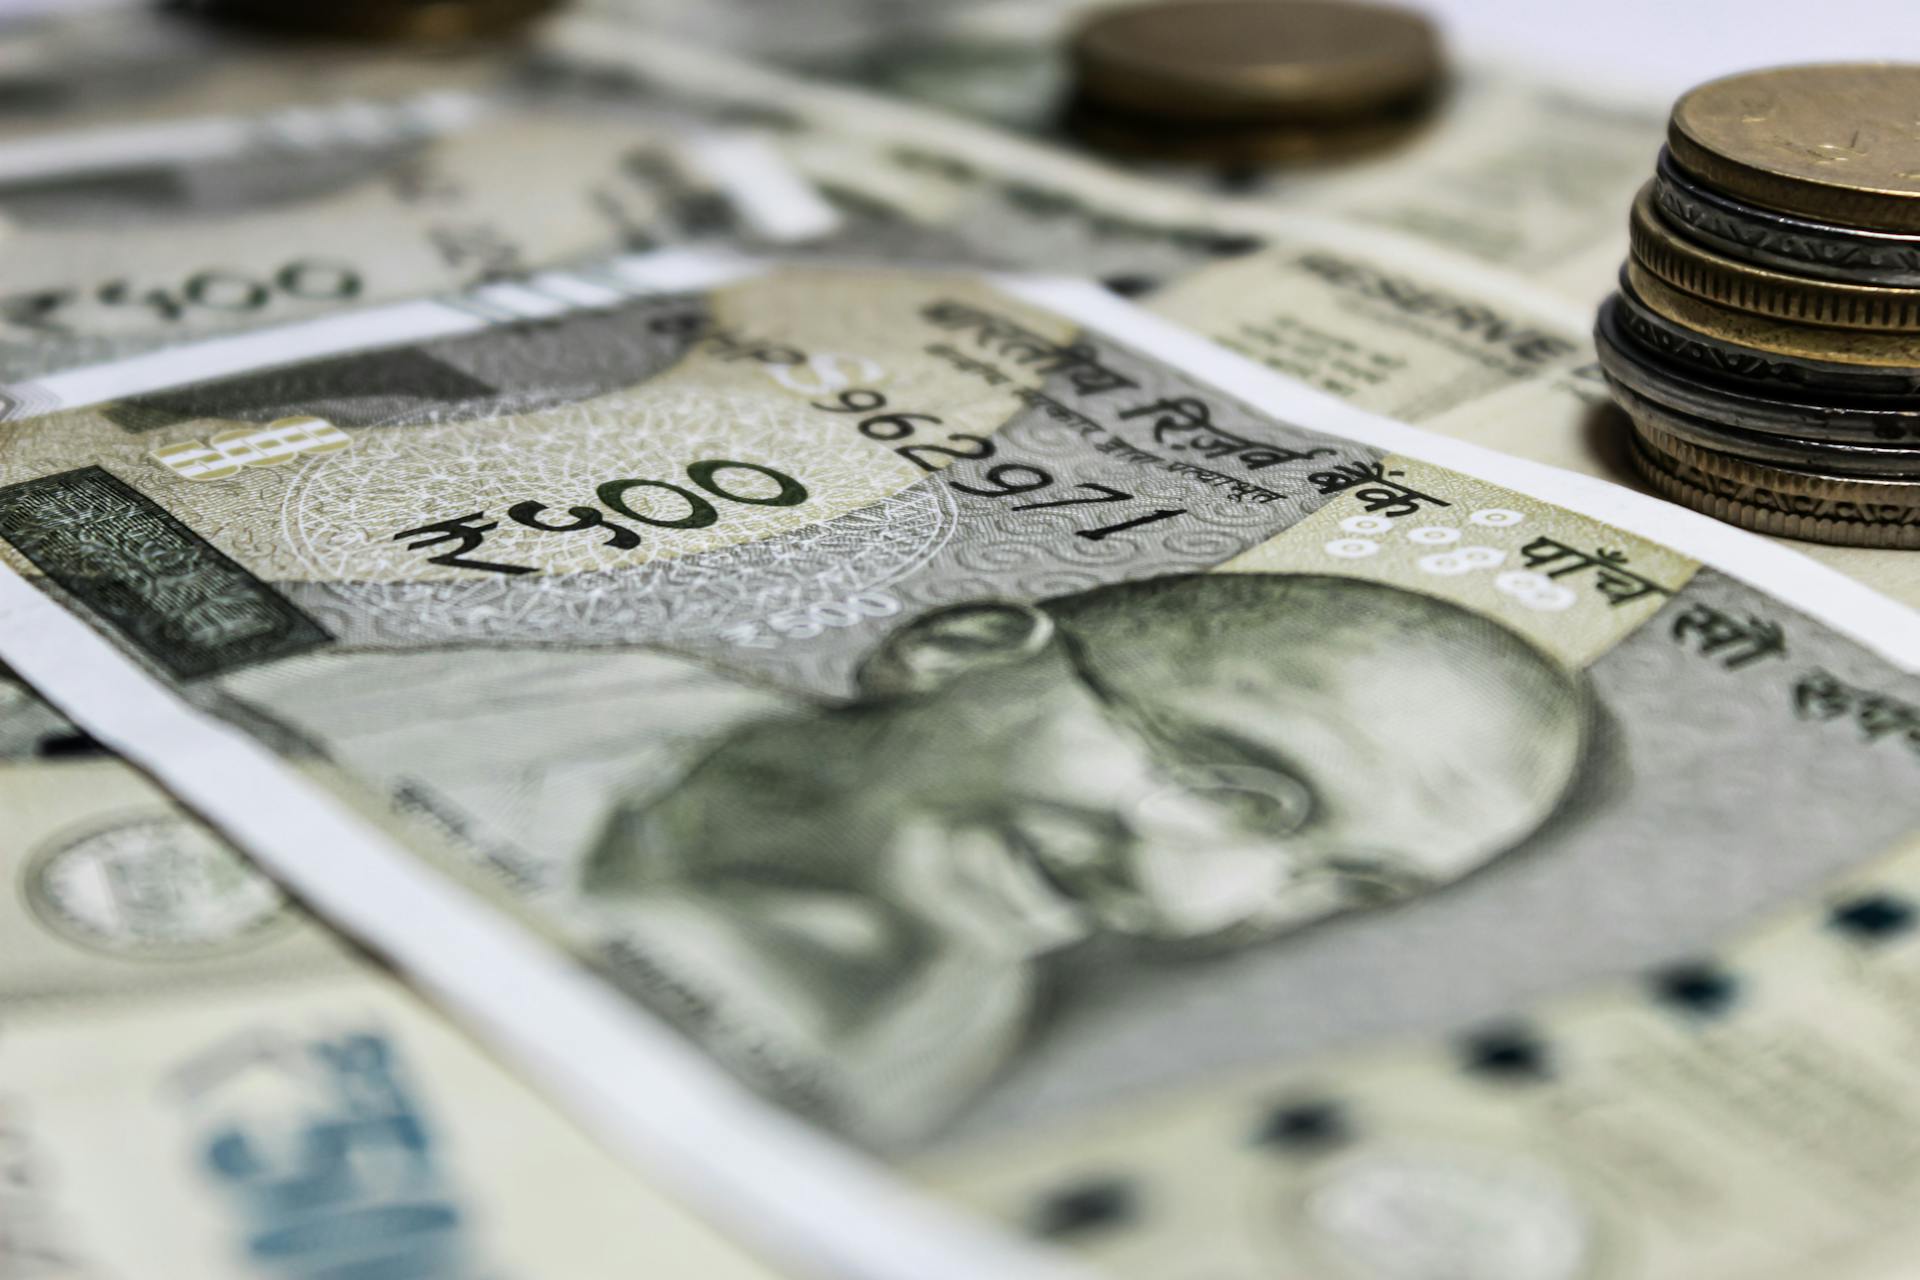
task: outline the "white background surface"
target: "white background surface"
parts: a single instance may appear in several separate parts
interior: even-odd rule
[[[1920,0],[1396,0],[1440,17],[1459,54],[1516,59],[1568,76],[1570,85],[1656,92],[1670,97],[1698,82],[1732,71],[1787,62],[1868,59],[1920,61]],[[74,12],[130,2],[126,0],[0,0],[0,20],[63,10]],[[787,0],[799,10],[816,0]],[[945,0],[920,0],[934,8]]]
[[[1399,0],[1438,16],[1459,54],[1517,60],[1567,77],[1569,87],[1622,88],[1674,96],[1696,83],[1738,70],[1791,62],[1875,59],[1920,61],[1920,0]]]

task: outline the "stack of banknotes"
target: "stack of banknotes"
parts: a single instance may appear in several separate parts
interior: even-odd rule
[[[713,1277],[1622,1280],[1902,1276],[1920,1241],[1920,552],[1793,543],[1736,529],[1641,490],[1589,336],[1668,105],[1588,97],[1493,66],[1468,66],[1417,140],[1330,173],[1127,172],[1071,150],[1049,123],[1068,6],[901,6],[599,0],[491,52],[282,47],[115,8],[1,33],[0,406],[0,1277],[38,1280]]]

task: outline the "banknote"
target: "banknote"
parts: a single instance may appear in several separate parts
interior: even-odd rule
[[[297,104],[295,84],[272,111],[245,114],[232,102],[220,114],[155,125],[127,122],[0,146],[0,381],[86,365],[220,333],[237,332],[402,298],[450,291],[610,253],[705,238],[780,240],[809,237],[831,226],[832,213],[784,168],[776,154],[724,130],[686,130],[671,120],[564,107],[502,83],[487,94],[432,91],[388,102],[364,93],[323,108]],[[250,145],[252,133],[291,138],[282,148]],[[58,169],[26,175],[43,158]]]
[[[1910,1274],[1917,1240],[1911,1214],[1920,1131],[1920,1075],[1913,1062],[1920,1011],[1920,839],[1829,886],[1755,936],[1654,968],[1612,988],[1440,1041],[1318,1062],[1308,1071],[1242,1073],[1153,1108],[1006,1150],[955,1158],[924,1176],[989,1213],[1075,1243],[1122,1274],[1323,1277],[1467,1276],[1522,1280],[1652,1277],[1876,1280]],[[1808,721],[1861,719],[1884,738],[1913,746],[1917,707],[1869,707],[1839,678],[1823,671],[1796,686]]]
[[[1338,164],[1261,170],[1155,165],[1150,173],[1212,194],[1394,230],[1528,277],[1582,304],[1593,305],[1610,291],[1626,248],[1626,211],[1662,141],[1668,105],[1618,90],[1546,79],[1513,66],[1470,60],[1457,70],[1430,123],[1403,146],[1376,156],[1345,157]],[[681,0],[600,0],[588,9],[626,17],[679,36],[738,51],[808,75],[924,103],[1069,148],[1079,146],[1060,124],[1071,83],[1063,51],[1072,27],[1096,0],[919,6],[864,3],[826,6],[827,14],[840,16],[837,38],[811,38],[799,31],[761,40],[763,6],[738,0],[689,4]]]
[[[509,78],[525,59],[525,49],[513,45],[432,50],[251,37],[156,6],[127,2],[79,6],[0,28],[0,70],[8,87],[0,102],[0,156],[12,145],[32,142],[52,151],[95,128],[160,123],[353,101],[393,101],[427,91],[483,92]]]
[[[0,1274],[12,1280],[138,1280],[157,1275],[253,1280],[315,1275],[627,1277],[642,1274],[759,1278],[774,1274],[622,1167],[384,972],[303,915],[274,884],[139,773],[111,756],[15,683],[0,683],[0,873],[0,1188]]]
[[[390,957],[631,1155],[822,1274],[1054,1274],[890,1179],[889,1166],[990,1208],[1008,1225],[1071,1245],[1074,1231],[972,1189],[1041,1170],[1080,1133],[1385,1035],[1458,1033],[1601,978],[1675,961],[1912,837],[1920,627],[1912,611],[1759,540],[1618,489],[1372,417],[1083,282],[927,268],[767,263],[681,250],[618,263],[630,295],[527,323],[470,327],[467,312],[415,341],[298,364],[297,331],[273,363],[10,423],[0,455],[0,654],[98,738],[127,753],[344,927]],[[1164,1274],[1164,1255],[1102,1258],[1140,1274]]]
[[[1235,351],[1352,403],[1471,442],[1643,490],[1645,486],[1621,451],[1629,427],[1608,402],[1593,359],[1591,311],[1514,274],[1391,228],[1200,197],[942,114],[817,84],[603,24],[576,20],[555,27],[545,83],[562,99],[569,81],[590,83],[604,100],[678,109],[772,129],[789,159],[838,209],[840,228],[814,242],[818,253],[1066,272],[1090,277]],[[1920,570],[1901,552],[1793,543],[1798,550],[1919,608]],[[1613,272],[1623,251],[1608,237],[1597,256]],[[1606,204],[1596,196],[1580,205],[1590,213]],[[993,8],[963,12],[980,22]]]

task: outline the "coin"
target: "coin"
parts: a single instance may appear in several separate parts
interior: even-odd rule
[[[1062,121],[1067,131],[1092,148],[1128,158],[1228,168],[1265,168],[1348,161],[1363,158],[1403,142],[1423,125],[1421,117],[1389,114],[1346,125],[1215,124],[1194,125],[1109,111],[1082,98],[1070,101]]]
[[[1872,403],[1887,398],[1920,398],[1920,367],[1876,366],[1849,364],[1771,352],[1719,338],[1672,321],[1650,308],[1634,291],[1627,269],[1622,269],[1619,292],[1602,307],[1613,312],[1621,331],[1636,345],[1673,364],[1725,384],[1736,382],[1754,387],[1756,394],[1791,396],[1835,396]]]
[[[1671,501],[1742,528],[1770,535],[1831,544],[1876,548],[1920,548],[1920,508],[1864,508],[1854,501],[1807,497],[1778,491],[1762,485],[1724,480],[1658,457],[1635,438],[1629,452],[1636,469],[1655,491]]]
[[[1675,105],[1669,122],[1669,143],[1680,166],[1700,180],[1738,198],[1803,217],[1884,231],[1920,233],[1920,65],[1857,63],[1787,67],[1743,73],[1705,84],[1685,94]]]
[[[561,0],[329,0],[323,4],[307,0],[198,0],[188,10],[211,20],[293,34],[383,42],[450,43],[509,35],[529,22],[558,8]]]
[[[1677,233],[1658,215],[1651,182],[1636,197],[1630,220],[1631,252],[1644,267],[1678,289],[1739,310],[1803,324],[1835,328],[1920,333],[1920,290],[1836,283],[1787,274],[1717,254]]]
[[[1700,450],[1779,467],[1869,479],[1920,479],[1920,450],[1905,446],[1836,443],[1775,433],[1747,431],[1721,421],[1691,414],[1641,395],[1609,370],[1606,376],[1615,401],[1641,426],[1658,431]]]
[[[1661,405],[1751,432],[1832,443],[1880,447],[1905,442],[1920,451],[1920,401],[1825,403],[1809,399],[1796,400],[1767,395],[1674,371],[1659,355],[1634,341],[1620,319],[1625,307],[1617,297],[1603,305],[1594,335],[1602,369],[1613,383]]]
[[[1920,236],[1858,230],[1791,216],[1737,201],[1694,181],[1678,166],[1669,150],[1662,148],[1657,163],[1653,197],[1662,218],[1685,235],[1726,256],[1760,265],[1841,282],[1911,287],[1920,286]]]
[[[1627,279],[1632,290],[1648,308],[1680,326],[1745,347],[1817,361],[1874,368],[1920,369],[1920,335],[1885,331],[1839,329],[1800,324],[1734,309],[1674,288],[1632,258],[1626,265]]]
[[[1087,20],[1072,37],[1069,53],[1080,97],[1106,110],[1143,117],[1194,122],[1338,122],[1401,111],[1433,93],[1442,78],[1441,52],[1434,27],[1416,12],[1381,4],[1319,0],[1181,0],[1105,9]]]
[[[1663,428],[1656,420],[1634,417],[1634,428],[1641,444],[1663,462],[1685,466],[1704,475],[1811,499],[1823,499],[1911,509],[1913,521],[1920,522],[1920,478],[1868,477],[1841,475],[1828,471],[1752,461],[1689,443]]]

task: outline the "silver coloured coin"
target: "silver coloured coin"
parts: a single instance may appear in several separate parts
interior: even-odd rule
[[[1609,373],[1608,380],[1616,401],[1638,425],[1667,433],[1700,449],[1755,462],[1838,475],[1895,479],[1920,479],[1920,449],[1837,444],[1772,433],[1753,432],[1673,408],[1641,395]]]
[[[1676,366],[1698,370],[1701,376],[1721,383],[1752,387],[1755,395],[1813,399],[1834,398],[1852,402],[1903,401],[1901,408],[1920,404],[1920,368],[1875,367],[1780,354],[1732,343],[1678,324],[1652,310],[1634,292],[1623,269],[1619,293],[1604,306],[1615,310],[1620,328],[1635,344]]]
[[[1753,264],[1835,282],[1890,286],[1920,286],[1920,235],[1867,231],[1809,220],[1741,202],[1704,185],[1685,172],[1667,149],[1662,147],[1657,166],[1653,195],[1658,210],[1676,229],[1707,248]]]
[[[1786,398],[1715,382],[1678,367],[1637,344],[1620,320],[1624,307],[1617,297],[1602,305],[1594,335],[1601,364],[1611,382],[1629,389],[1638,396],[1675,410],[1733,426],[1743,432],[1803,439],[1817,443],[1893,450],[1920,459],[1920,398],[1898,405],[1885,400],[1847,403],[1824,402],[1808,397]]]

